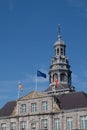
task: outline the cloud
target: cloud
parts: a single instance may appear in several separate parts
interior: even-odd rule
[[[45,79],[42,77],[37,77],[37,76],[36,72],[35,74],[24,73],[25,78],[26,79],[22,80],[22,82],[29,83],[35,83],[36,82],[36,78],[40,83],[43,82],[41,83],[47,82],[49,78],[48,77],[48,71],[43,69],[41,69],[39,70],[47,75],[47,78]]]
[[[86,16],[87,16],[87,2],[86,4],[87,1],[85,0],[66,0],[67,2],[67,4],[68,2],[70,6],[77,8],[80,12],[81,15]]]
[[[82,73],[83,77],[87,78],[87,70],[86,70]]]
[[[86,82],[87,76],[87,71],[83,71],[85,72],[80,72],[82,73],[78,75],[73,73],[72,74],[72,85],[74,85],[76,90],[83,91],[87,92],[87,80]]]
[[[26,90],[23,91],[28,91],[26,92],[31,91],[36,89],[36,84],[38,87],[37,86],[38,91],[42,91],[46,89],[46,87],[48,87],[49,80],[48,71],[44,69],[39,69],[39,70],[47,75],[47,78],[46,79],[42,77],[37,77],[36,73],[32,74],[34,73],[31,74],[27,72],[22,75],[24,75],[24,79],[20,81],[23,83],[23,84]]]
[[[87,70],[83,70],[83,73],[82,71],[81,75],[86,82],[87,80]]]
[[[48,82],[49,78],[47,73],[48,73],[46,70],[40,69],[43,73],[46,73],[47,77],[46,79],[42,77],[37,77],[36,74],[24,73],[23,74],[23,79],[14,80],[0,81],[0,89],[1,87],[0,94],[2,92],[6,93],[10,92],[15,91],[18,89],[18,81],[19,81],[24,85],[22,86],[26,86],[25,87],[29,85],[29,86],[33,85],[32,86],[36,83],[36,79],[38,83],[43,83],[44,85],[44,83]]]
[[[82,15],[87,17],[87,8],[84,8],[83,13],[82,11]]]
[[[79,78],[77,74],[72,73],[72,82],[74,83],[78,83],[79,82]]]
[[[2,85],[7,86],[5,85],[9,86],[7,85],[12,85],[16,83],[16,81],[14,80],[10,80],[6,81],[0,81],[0,85]]]
[[[84,6],[85,0],[67,0],[67,1],[71,6],[78,7],[82,8]]]
[[[0,95],[0,99],[7,99],[9,97],[6,95]]]
[[[34,74],[31,74],[27,72],[28,73],[23,73],[23,76],[21,80],[21,78],[17,80],[16,79],[12,80],[10,80],[0,81],[0,106],[4,106],[2,105],[7,102],[9,100],[13,100],[18,98],[18,80],[22,83],[24,87],[24,91],[20,93],[20,96],[22,96],[28,93],[28,92],[36,89],[36,76],[35,72]],[[42,77],[38,77],[37,82],[37,89],[38,91],[42,91],[46,88],[44,87],[47,87],[48,77],[48,75],[46,79],[45,79]],[[42,72],[47,74],[48,72],[46,70],[40,69]]]

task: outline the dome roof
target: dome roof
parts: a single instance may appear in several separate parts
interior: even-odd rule
[[[60,39],[58,39],[54,44],[54,46],[61,45],[65,45],[64,41],[63,41]]]
[[[65,44],[63,40],[62,41],[61,36],[62,35],[58,34],[58,38],[56,42],[55,41],[54,46],[61,45],[65,46]]]

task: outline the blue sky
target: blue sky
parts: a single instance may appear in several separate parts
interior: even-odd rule
[[[36,81],[35,83],[36,74],[36,70],[38,69],[47,74],[48,74],[50,63],[51,65],[51,60],[54,54],[54,51],[53,46],[56,40],[57,40],[57,36],[58,32],[57,33],[58,24],[61,24],[62,28],[61,30],[62,38],[65,43],[67,47],[66,49],[66,53],[69,58],[69,62],[71,66],[72,74],[72,85],[74,85],[75,86],[77,91],[83,91],[87,92],[87,1],[85,0],[0,0],[0,76],[0,107],[1,107],[7,102],[11,100],[16,100],[18,96],[18,81],[19,81],[23,84],[24,88],[24,91],[19,95],[21,96],[35,89]],[[43,78],[39,78],[37,83],[38,87],[37,88],[38,91],[42,91],[46,88],[47,88],[49,83],[48,81],[48,77],[45,81]]]

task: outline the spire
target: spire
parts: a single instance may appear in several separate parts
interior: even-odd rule
[[[58,40],[62,39],[61,38],[61,26],[62,25],[58,24]]]
[[[57,40],[54,44],[54,55],[52,59],[52,62],[50,66],[49,73],[49,82],[50,90],[54,91],[51,89],[55,82],[54,83],[54,79],[55,75],[58,82],[58,88],[55,89],[61,92],[65,91],[67,92],[74,91],[74,89],[71,84],[71,75],[72,71],[70,69],[69,61],[66,55],[66,45],[61,39],[61,27],[62,26],[58,25],[58,36]]]

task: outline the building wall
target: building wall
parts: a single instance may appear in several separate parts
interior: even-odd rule
[[[21,130],[20,127],[20,125],[21,121],[25,121],[26,123],[26,130],[31,130],[31,124],[32,126],[33,127],[37,129],[35,130],[40,130],[42,129],[41,124],[41,123],[43,119],[47,119],[48,123],[47,126],[49,127],[46,129],[51,130],[55,130],[55,119],[59,119],[60,123],[60,130],[68,130],[67,127],[67,118],[72,118],[73,122],[73,129],[80,129],[80,117],[86,115],[87,117],[87,108],[78,109],[64,110],[60,110],[58,105],[55,102],[52,96],[44,97],[43,95],[43,97],[26,100],[19,100],[17,103],[17,107],[15,108],[15,112],[17,112],[13,115],[8,116],[10,117],[0,117],[0,130],[2,130],[1,127],[2,124],[5,123],[6,123],[6,130],[10,130],[11,122],[16,122],[16,128],[17,126],[16,130]],[[42,101],[48,101],[48,110],[44,111],[41,109],[41,105]],[[37,111],[35,112],[31,112],[31,103],[33,103],[36,102],[37,104]],[[27,110],[26,108],[26,113],[20,113],[21,104],[26,104]]]

